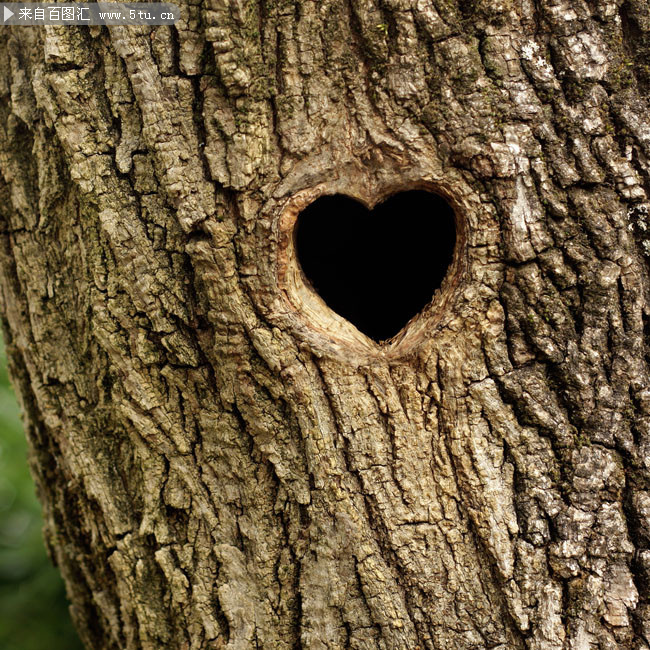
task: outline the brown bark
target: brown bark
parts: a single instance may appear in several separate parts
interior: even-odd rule
[[[207,0],[187,6],[177,28],[3,28],[0,44],[0,185],[2,306],[12,375],[21,398],[50,551],[65,577],[77,626],[88,648],[468,648],[648,648],[650,571],[649,168],[650,9],[645,1],[491,0],[342,0],[259,2]],[[371,203],[409,186],[431,188],[447,196],[457,212],[459,235],[453,269],[427,308],[391,344],[377,345],[330,311],[302,280],[292,248],[291,230],[296,211],[321,194],[341,192]]]

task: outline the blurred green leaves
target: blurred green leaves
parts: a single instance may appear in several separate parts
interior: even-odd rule
[[[71,624],[62,579],[46,555],[41,533],[42,524],[40,506],[35,497],[35,491],[26,460],[27,448],[16,401],[7,376],[4,347],[0,341],[0,648],[6,650],[82,650],[82,646]]]

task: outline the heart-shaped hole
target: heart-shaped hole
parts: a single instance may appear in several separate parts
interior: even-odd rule
[[[298,217],[295,233],[296,255],[305,275],[315,290],[329,307],[377,342],[394,336],[431,301],[435,290],[439,288],[452,260],[456,239],[454,211],[441,196],[422,190],[412,190],[393,195],[371,210],[352,198],[342,195],[322,196],[305,208]]]

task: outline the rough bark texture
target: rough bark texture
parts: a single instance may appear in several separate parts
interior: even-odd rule
[[[649,361],[650,9],[646,0],[317,0],[205,0],[185,6],[177,28],[3,28],[0,46],[0,187],[2,300],[11,371],[21,397],[49,547],[66,580],[77,628],[89,648],[531,649],[648,648],[650,643],[650,392]],[[322,193],[343,192],[371,204],[393,191],[426,186],[446,195],[456,209],[459,236],[453,269],[432,302],[391,344],[377,346],[331,312],[304,282],[293,255],[291,230],[296,211]]]

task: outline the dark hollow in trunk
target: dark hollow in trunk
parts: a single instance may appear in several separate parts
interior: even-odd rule
[[[456,239],[454,212],[444,198],[423,190],[414,190],[393,195],[370,211],[355,199],[342,195],[322,196],[300,213],[296,227],[296,250],[301,267],[313,287],[332,309],[350,321],[360,330],[377,341],[389,339],[399,332],[408,321],[430,302],[435,291],[439,288],[452,260]]]

